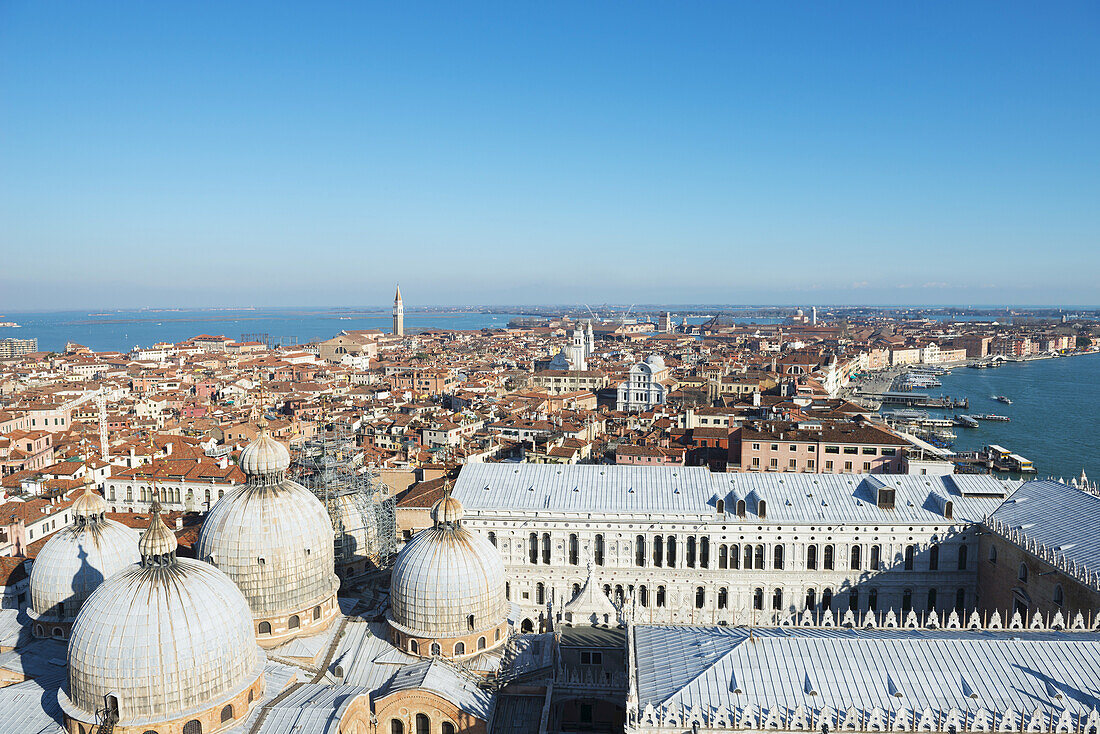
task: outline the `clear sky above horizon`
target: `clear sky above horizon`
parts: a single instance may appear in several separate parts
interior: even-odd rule
[[[385,304],[399,280],[407,304],[670,303],[1097,305],[1100,296],[1100,4],[988,2],[750,3],[92,3],[23,1],[0,2],[0,310],[164,306]]]

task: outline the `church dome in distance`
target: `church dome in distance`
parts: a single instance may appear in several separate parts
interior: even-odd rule
[[[648,357],[645,361],[654,370],[660,370],[666,367],[664,360],[661,356],[654,354]]]

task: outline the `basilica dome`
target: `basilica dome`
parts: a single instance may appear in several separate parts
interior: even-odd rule
[[[506,628],[509,606],[506,598],[504,565],[497,549],[484,537],[462,526],[463,509],[461,504],[448,494],[432,508],[434,526],[419,533],[403,547],[392,570],[389,620],[401,646],[414,652],[450,655],[460,644],[458,655],[492,646],[502,641],[501,634]]]
[[[64,637],[86,599],[105,580],[118,571],[140,560],[137,544],[138,536],[135,531],[117,522],[105,519],[106,503],[92,488],[90,476],[84,490],[72,505],[73,520],[70,524],[53,534],[41,549],[32,567],[30,577],[31,607],[30,614],[36,623],[32,629],[37,636]]]
[[[334,529],[324,505],[312,492],[284,475],[290,463],[288,451],[262,428],[259,437],[241,453],[241,467],[247,475],[246,483],[224,495],[211,509],[204,520],[195,547],[196,557],[218,567],[236,583],[250,605],[261,644],[268,648],[300,634],[311,633],[327,627],[339,609],[334,598],[339,582],[334,570]]]
[[[208,563],[177,557],[175,535],[164,524],[155,504],[153,520],[140,542],[142,560],[110,577],[87,598],[74,624],[68,649],[68,684],[57,694],[67,722],[99,723],[104,710],[116,716],[116,729],[195,728],[191,721],[199,722],[202,731],[220,731],[242,721],[262,693],[265,658],[254,639],[251,615],[245,599],[230,579]]]

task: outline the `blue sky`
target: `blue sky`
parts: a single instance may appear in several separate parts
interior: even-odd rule
[[[701,303],[1100,304],[1100,6],[1095,3],[930,2],[812,3],[141,3],[0,2],[0,309],[239,305],[357,305],[386,303],[398,279],[409,304],[587,302]]]

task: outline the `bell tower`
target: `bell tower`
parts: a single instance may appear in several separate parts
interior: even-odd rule
[[[399,336],[404,336],[404,328],[403,321],[404,315],[403,304],[400,289],[398,284],[393,307],[393,321],[392,334]]]

